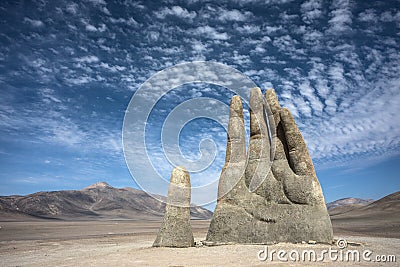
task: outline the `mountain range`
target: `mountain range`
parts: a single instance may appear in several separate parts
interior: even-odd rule
[[[15,195],[9,196],[0,196],[0,221],[24,221],[48,219],[61,220],[131,220],[142,221],[161,220],[164,214],[165,204],[157,200],[150,195],[143,191],[129,187],[121,188],[115,188],[104,182],[100,182],[79,190],[66,190],[46,192],[39,192],[24,196]],[[326,204],[330,215],[335,234],[351,234],[372,235],[390,237],[400,237],[400,190],[376,201],[370,199],[344,198]],[[202,219],[209,220],[212,216],[212,212],[204,208],[191,204],[191,219]]]
[[[106,219],[152,220],[160,220],[163,216],[165,208],[165,203],[162,203],[143,191],[128,187],[124,188],[115,188],[104,182],[100,182],[89,186],[81,190],[68,190],[45,192],[39,192],[24,196],[14,195],[0,197],[0,220],[25,220],[48,219],[81,220]],[[191,205],[191,215],[192,219],[211,219],[213,212],[195,205]]]
[[[351,198],[341,199],[327,204],[328,209],[331,219],[335,234],[350,234],[400,238],[400,191],[398,191],[382,198],[376,201]]]
[[[360,207],[363,207],[375,201],[372,199],[349,198],[343,198],[326,204],[328,211],[330,215],[334,215],[344,213]]]

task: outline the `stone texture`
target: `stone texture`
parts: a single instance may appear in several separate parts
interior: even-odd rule
[[[217,243],[241,243],[300,242],[306,240],[314,240],[318,242],[331,243],[333,239],[331,222],[325,204],[323,194],[304,140],[289,110],[285,108],[281,108],[274,90],[268,90],[263,98],[259,88],[253,88],[250,95],[250,135],[249,148],[246,156],[244,123],[242,104],[238,96],[232,97],[228,133],[228,138],[226,162],[220,176],[217,205],[210,226],[207,236],[207,241]],[[270,153],[270,146],[275,153]],[[269,126],[276,125],[276,132],[273,127]]]
[[[191,190],[190,177],[188,171],[182,167],[177,167],[172,171],[169,188],[165,212],[163,221],[156,239],[152,246],[157,247],[191,247],[195,245],[192,230],[190,223],[190,206]]]

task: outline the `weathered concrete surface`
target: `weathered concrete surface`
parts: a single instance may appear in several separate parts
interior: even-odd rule
[[[263,105],[263,97],[259,88],[255,88],[251,90],[250,110],[250,137],[249,148],[246,156],[243,112],[241,100],[237,95],[232,98],[228,131],[228,140],[226,161],[220,177],[217,205],[210,226],[207,236],[207,241],[222,243],[230,242],[239,243],[296,242],[314,240],[318,242],[330,243],[333,239],[331,222],[325,204],[323,194],[304,140],[289,110],[285,108],[281,108],[274,90],[268,90],[265,95],[265,99],[268,106]],[[267,116],[271,121],[270,125],[276,125],[276,132],[272,127],[268,133]],[[275,146],[275,153],[271,156],[270,149],[271,144]]]
[[[190,206],[191,190],[190,177],[188,171],[182,167],[176,167],[172,172],[170,180],[170,185],[169,187],[166,208],[163,221],[156,239],[153,245],[155,247],[189,247],[194,246],[194,239],[190,222]]]

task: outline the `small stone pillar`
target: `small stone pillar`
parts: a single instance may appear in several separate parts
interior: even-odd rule
[[[170,182],[165,212],[163,221],[155,242],[153,243],[153,247],[190,247],[194,246],[194,239],[190,222],[190,210],[191,190],[190,177],[188,171],[183,167],[175,167],[172,172]]]

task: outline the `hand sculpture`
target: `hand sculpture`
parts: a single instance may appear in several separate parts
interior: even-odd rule
[[[174,168],[171,175],[167,201],[165,211],[164,218],[156,239],[153,244],[153,247],[189,247],[194,246],[194,239],[190,222],[190,210],[191,188],[189,172],[183,167],[178,166]]]
[[[243,109],[241,100],[239,96],[232,97],[230,107],[230,117],[228,127],[228,138],[226,156],[226,162],[221,173],[218,191],[218,200],[207,236],[207,241],[223,243],[229,242],[240,243],[295,242],[314,240],[320,242],[332,242],[333,238],[331,222],[326,208],[323,194],[304,140],[288,108],[281,108],[276,95],[273,89],[268,90],[265,95],[266,104],[264,104],[263,96],[259,88],[253,88],[250,95],[250,138],[248,151],[246,157],[246,148]]]

